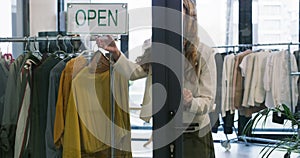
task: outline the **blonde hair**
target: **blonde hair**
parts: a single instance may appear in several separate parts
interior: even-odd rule
[[[184,46],[184,52],[185,56],[187,59],[191,64],[193,66],[197,76],[199,75],[198,72],[199,66],[197,56],[198,47],[199,43],[198,30],[197,15],[196,4],[190,0],[184,0],[183,3],[183,9],[185,9],[185,15],[186,13],[184,20]]]

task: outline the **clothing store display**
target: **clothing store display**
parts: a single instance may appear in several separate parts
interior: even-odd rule
[[[238,125],[240,131],[244,128],[252,114],[260,111],[266,108],[273,108],[282,104],[291,105],[290,95],[290,90],[288,68],[289,63],[288,60],[288,55],[287,51],[278,51],[262,50],[254,52],[247,50],[236,55],[230,54],[225,56],[223,65],[222,84],[222,113],[221,111],[222,117],[225,126],[225,120],[228,120],[227,115],[230,119],[230,114],[234,114],[234,110],[238,110],[240,116]],[[297,76],[292,76],[292,82],[293,106],[295,107],[298,99]],[[295,57],[291,55],[291,62],[292,72],[298,71],[296,63]],[[224,128],[224,134],[228,133],[228,130],[233,128]],[[233,74],[232,73],[232,67],[233,57],[234,61]],[[234,121],[231,117],[232,122]],[[231,113],[229,114],[229,109]]]
[[[228,54],[224,59],[223,71],[222,76],[222,112],[222,116],[223,118],[226,114],[226,111],[231,111],[229,112],[234,113],[234,110],[231,105],[233,104],[232,95],[233,79],[234,61],[235,55],[233,54]]]
[[[115,157],[132,158],[131,145],[131,131],[129,101],[129,91],[128,80],[134,80],[146,78],[145,87],[140,117],[144,122],[151,122],[152,112],[152,69],[150,64],[149,71],[144,71],[143,67],[128,60],[122,53],[116,61],[110,60],[108,55],[98,51],[85,51],[81,53],[68,52],[68,48],[58,53],[49,51],[37,53],[38,49],[34,48],[34,53],[26,50],[14,60],[11,54],[5,54],[3,58],[0,54],[0,158],[7,158],[88,158],[92,157],[99,158],[112,157],[112,149]],[[238,135],[251,135],[251,131],[244,133],[244,128],[254,114],[266,108],[276,108],[283,104],[300,111],[299,81],[297,75],[290,75],[290,66],[292,72],[300,71],[300,50],[289,54],[291,50],[245,50],[252,47],[245,47],[233,52],[216,53],[213,49],[199,42],[195,65],[185,62],[183,88],[190,90],[193,96],[191,104],[185,107],[182,116],[183,124],[190,123],[182,135],[183,141],[183,151],[184,157],[195,157],[195,153],[213,158],[215,157],[212,132],[216,133],[222,128],[225,135],[233,133],[235,129],[234,125],[238,122]],[[287,118],[284,114],[273,112],[271,121],[275,123],[284,124]]]
[[[72,86],[66,115],[63,150],[63,157],[71,157],[69,158],[81,157],[81,153],[88,154],[92,154],[108,149],[111,141],[111,125],[115,125],[115,133],[114,138],[116,143],[120,149],[126,149],[130,142],[128,142],[123,138],[130,135],[129,119],[124,120],[124,115],[128,115],[128,113],[124,112],[118,104],[116,104],[115,115],[115,121],[113,124],[110,120],[110,101],[109,97],[110,91],[109,85],[110,80],[109,71],[101,73],[91,73],[89,68],[84,68],[76,77],[72,82]],[[129,152],[124,152],[117,156],[127,157],[131,157]]]
[[[293,53],[295,57],[298,69],[298,72],[300,72],[300,51],[298,50],[299,51],[294,51],[294,53]],[[299,94],[298,99],[297,106],[295,108],[295,112],[300,112],[300,96]],[[298,91],[299,93],[300,90],[300,81],[299,79],[297,83]]]
[[[33,76],[32,78],[32,73],[36,66],[38,66],[40,63],[37,58],[34,62],[30,59],[27,59],[24,64],[24,65],[21,70],[20,74],[22,83],[21,86],[21,96],[22,100],[21,100],[16,129],[16,133],[14,151],[14,156],[17,157],[26,157],[28,156],[24,154],[28,152],[26,152],[28,147],[28,143],[30,135],[30,118],[31,102],[32,86],[32,82]]]
[[[234,101],[233,102],[234,107],[237,109],[242,105],[243,96],[244,88],[244,80],[242,75],[242,71],[239,65],[240,65],[244,58],[251,53],[253,52],[249,50],[245,50],[247,51],[238,54],[235,58],[234,70],[233,79],[233,95],[232,97]]]
[[[214,112],[209,113],[210,119],[211,120],[212,132],[216,133],[218,129],[219,123],[220,125],[219,119],[219,115],[221,112],[221,106],[222,88],[222,76],[223,66],[224,58],[226,54],[216,53],[215,58],[216,63],[217,77],[217,87],[216,96],[215,100],[216,108]]]
[[[59,87],[58,96],[56,106],[56,112],[54,124],[54,131],[53,136],[54,138],[54,142],[57,148],[61,148],[61,147],[63,143],[63,133],[65,124],[64,121],[66,117],[66,114],[68,102],[70,94],[71,86],[73,77],[75,77],[84,67],[87,64],[85,59],[81,57],[76,57],[78,58],[71,59],[66,65],[66,66],[61,75]]]
[[[89,65],[93,65],[93,63],[88,63],[84,57],[80,56],[69,61],[62,73],[60,80],[59,94],[63,94],[58,96],[56,107],[56,111],[54,129],[54,141],[56,145],[63,146],[63,157],[88,157],[102,153],[109,148],[109,144],[106,144],[111,141],[110,132],[110,118],[110,103],[109,94],[110,96],[109,82],[111,78],[109,75],[109,61],[105,63],[103,54],[97,54],[101,56],[98,62],[94,67],[96,67],[94,71]],[[115,122],[117,128],[115,148],[125,150],[117,152],[126,157],[131,157],[130,128],[128,98],[121,96],[128,95],[128,83],[125,78],[118,74],[114,73],[113,77],[115,86],[114,95],[116,101]],[[98,131],[90,131],[91,128]],[[65,98],[69,99],[65,102]]]
[[[288,62],[288,53],[285,51],[281,51],[279,52],[273,53],[267,58],[266,69],[265,68],[266,73],[264,75],[264,87],[267,93],[266,94],[266,105],[268,108],[272,108],[277,107],[280,105],[284,104],[291,108],[291,103],[293,103],[293,107],[296,107],[298,99],[298,87],[297,89],[298,76],[292,76],[292,84],[291,82],[292,87],[290,87],[289,79]],[[295,56],[291,55],[290,62],[291,60],[291,71],[294,72],[298,70],[295,58]],[[292,91],[292,101],[290,95],[291,97],[290,91]]]
[[[1,86],[0,91],[0,126],[2,122],[3,111],[4,105],[5,94],[7,83],[9,72],[9,66],[2,57],[1,59],[0,57],[0,88]]]
[[[43,63],[34,70],[33,75],[33,89],[32,98],[30,126],[31,126],[30,133],[29,147],[31,154],[30,152],[31,157],[35,157],[37,158],[42,157],[46,157],[46,153],[45,148],[46,145],[45,140],[45,136],[47,117],[48,94],[49,86],[49,78],[51,69],[58,63],[61,59],[56,56],[52,55],[46,59]]]
[[[5,92],[6,91],[7,81],[9,73],[9,67],[8,65],[3,58],[0,58],[0,88],[1,86],[0,91],[0,125],[1,127],[2,119],[2,118],[4,110],[3,107],[4,109]],[[4,157],[4,151],[3,153],[1,146],[0,148],[0,157]]]
[[[20,104],[21,92],[21,86],[20,71],[23,65],[25,60],[31,55],[29,54],[25,54],[27,55],[22,54],[10,65],[9,69],[9,73],[8,77],[7,86],[5,93],[3,112],[0,134],[1,147],[4,152],[3,157],[5,158],[9,158],[13,157],[14,152],[14,148],[16,127],[18,117],[18,113]]]
[[[265,61],[267,57],[270,53],[267,51],[263,51],[259,52],[254,52],[248,55],[244,58],[243,59],[239,65],[240,69],[241,69],[242,75],[244,78],[242,103],[238,110],[239,110],[239,114],[247,117],[251,117],[253,113],[255,113],[261,110],[266,108],[264,104],[263,105],[266,91],[263,88],[263,75],[261,74],[264,74],[265,68],[266,63],[261,61]],[[256,92],[261,95],[257,96],[257,98],[258,102],[255,101]],[[241,124],[242,129],[246,124],[245,125]]]
[[[110,64],[108,59],[100,52],[95,52],[91,62],[87,61],[83,55],[72,59],[68,57],[62,60],[55,54],[50,55],[44,54],[40,60],[30,52],[26,52],[18,57],[8,68],[7,62],[0,58],[0,83],[4,88],[1,88],[0,108],[0,114],[4,113],[1,119],[0,142],[0,154],[1,158],[22,157],[36,157],[61,158],[66,153],[73,153],[73,157],[78,152],[72,152],[77,143],[79,153],[76,157],[107,157],[110,153],[111,129],[108,124],[115,124],[115,143],[114,141],[115,152],[118,156],[131,158],[131,143],[129,109],[129,102],[128,97],[123,97],[124,95],[128,96],[128,82],[123,76],[115,72],[110,77]],[[77,111],[79,107],[84,108],[83,112],[90,101],[99,105],[105,111],[90,109],[88,113],[81,113],[85,115],[80,115]],[[111,95],[115,95],[113,99],[117,99],[115,105],[115,122],[111,123],[110,116],[111,108],[110,99]],[[91,88],[85,87],[93,83],[95,89],[88,98],[83,95],[90,92]],[[114,89],[110,91],[110,84],[111,78],[114,82]],[[99,130],[96,134],[90,129],[95,127]],[[67,137],[77,133],[75,131],[79,132],[78,137]],[[77,125],[73,123],[76,117],[79,121]],[[64,145],[62,140],[66,140]],[[76,77],[77,74],[81,74],[80,76]],[[9,88],[4,89],[6,85]],[[114,90],[114,94],[110,93]],[[93,110],[93,114],[89,113]],[[88,123],[86,127],[84,123]],[[67,130],[72,129],[71,132]],[[69,135],[62,135],[65,133]]]
[[[53,136],[54,126],[56,107],[56,104],[58,96],[57,97],[58,93],[60,78],[61,74],[64,69],[66,65],[66,61],[62,60],[50,71],[49,86],[48,99],[47,118],[46,131],[45,135],[46,147],[46,157],[49,158],[58,158],[62,157],[62,149],[60,148],[56,148],[56,147],[53,140],[54,140]]]
[[[255,84],[255,90],[250,93],[254,93],[251,95],[254,95],[254,102],[257,103],[263,103],[265,100],[266,90],[265,92],[263,81],[264,76],[266,67],[266,61],[268,56],[270,55],[271,51],[262,51],[258,53],[257,54],[257,65],[255,65],[255,67],[254,72],[258,72]]]
[[[248,102],[250,90],[252,85],[251,82],[254,79],[252,78],[257,78],[253,75],[257,73],[255,73],[253,72],[253,68],[256,63],[255,64],[256,58],[256,54],[254,53],[247,55],[243,60],[240,65],[242,71],[242,75],[244,71],[244,75],[243,75],[245,79],[244,86],[245,86],[244,89],[242,105],[244,107],[249,107]]]

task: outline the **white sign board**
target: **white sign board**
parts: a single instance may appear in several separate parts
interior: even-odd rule
[[[67,33],[88,34],[127,34],[128,30],[128,20],[127,3],[114,3],[110,4],[106,3],[69,3],[67,13]]]

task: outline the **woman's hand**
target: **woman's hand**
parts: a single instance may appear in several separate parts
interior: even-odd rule
[[[192,102],[193,96],[191,91],[187,89],[184,88],[183,91],[183,98],[184,98],[183,102],[185,107],[190,108]]]
[[[104,49],[110,53],[112,53],[113,58],[117,61],[121,54],[119,50],[116,45],[115,41],[114,40],[111,36],[107,35],[105,36],[101,36],[96,39],[96,43],[98,46],[99,47]]]

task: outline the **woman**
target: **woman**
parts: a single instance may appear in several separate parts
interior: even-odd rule
[[[184,73],[185,77],[184,82],[184,88],[183,92],[184,104],[186,110],[183,114],[183,122],[192,122],[193,126],[197,126],[194,131],[187,131],[183,134],[184,152],[184,158],[194,157],[197,155],[204,155],[208,158],[212,158],[215,157],[213,142],[210,124],[209,113],[215,110],[214,100],[216,91],[216,67],[213,49],[199,42],[197,27],[196,5],[190,0],[183,0],[184,4],[184,43],[183,42],[184,49],[184,54],[188,62],[185,62]],[[146,83],[146,87],[141,115],[141,118],[146,121],[149,121],[152,113],[151,108],[152,102],[151,98],[152,92],[151,88],[152,82],[152,75],[151,66],[148,61],[151,53],[151,44],[149,40],[144,43],[145,49],[144,55],[138,58],[136,63],[131,62],[119,51],[111,37],[109,35],[107,39],[100,38],[97,41],[98,46],[103,48],[112,53],[113,59],[115,60],[114,69],[131,80],[135,80],[140,78],[147,77]]]

